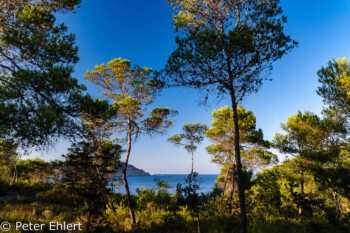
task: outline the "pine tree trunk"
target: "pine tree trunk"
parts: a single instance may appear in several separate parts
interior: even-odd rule
[[[87,204],[88,208],[87,219],[87,229],[86,229],[88,233],[90,231],[91,225],[91,217],[90,210],[90,206],[91,205]]]
[[[86,231],[88,231],[88,227],[86,222],[83,220],[79,214],[79,206],[76,201],[76,196],[74,193],[73,200],[74,204],[76,208],[75,211],[76,209],[76,215],[80,222],[83,223],[84,227],[85,227]]]
[[[192,179],[194,170],[194,154],[192,149],[191,153],[192,157],[191,170],[189,182],[189,189],[192,190],[191,183],[192,183]],[[196,207],[197,211],[196,209],[198,219],[197,222],[197,229],[198,233],[202,232],[200,230],[200,221],[199,212],[199,208],[198,204],[200,203],[197,203],[197,209]]]
[[[192,158],[191,171],[191,176],[193,174],[194,160],[194,155],[192,150]]]
[[[232,169],[232,174],[231,178],[232,180],[232,188],[230,194],[230,209],[232,212],[233,206],[233,197],[234,191],[235,181],[234,176],[235,178],[235,162],[233,162]]]
[[[246,210],[245,199],[244,186],[243,179],[242,166],[240,152],[240,141],[239,126],[238,122],[237,105],[233,89],[230,91],[231,97],[233,113],[235,136],[234,141],[235,157],[237,169],[238,185],[239,199],[241,216],[239,217],[241,218],[240,231],[242,233],[247,233],[247,229]]]
[[[301,199],[299,204],[299,208],[298,212],[299,216],[299,222],[302,218],[303,214],[303,209],[304,193],[304,173],[302,169],[301,171],[301,175],[300,190],[300,195]]]
[[[197,212],[198,215],[197,228],[198,233],[201,233],[200,226],[200,220],[199,209],[197,206],[197,210],[198,214]]]
[[[191,151],[192,157],[191,171],[190,175],[189,184],[189,189],[191,190],[192,189],[191,186],[193,174],[194,160],[194,156],[193,151]]]
[[[17,169],[16,162],[15,160],[14,168],[14,172],[11,184],[15,184],[17,180]]]
[[[131,149],[131,128],[130,123],[129,121],[128,140],[128,147],[126,155],[125,162],[123,170],[123,178],[125,189],[126,192],[128,205],[131,223],[133,226],[136,222],[135,216],[132,203],[128,184],[126,176],[128,161],[130,155]]]
[[[228,176],[229,171],[229,167],[228,166],[226,173],[224,183],[223,191],[221,199],[221,202],[225,196],[226,189]]]
[[[336,212],[337,219],[341,218],[340,217],[340,213],[341,215],[340,210],[340,201],[338,200],[338,196],[336,192],[332,191],[334,202],[335,202]]]

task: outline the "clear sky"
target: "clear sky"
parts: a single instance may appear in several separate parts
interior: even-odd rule
[[[350,0],[281,0],[281,6],[289,22],[285,25],[286,33],[299,43],[299,47],[274,64],[274,69],[271,75],[273,82],[266,82],[258,93],[250,96],[243,102],[244,106],[253,111],[257,119],[257,126],[263,129],[266,139],[271,140],[276,132],[280,132],[280,122],[285,122],[290,115],[295,114],[299,110],[308,110],[319,114],[322,108],[322,99],[315,93],[318,84],[316,72],[330,60],[339,57],[345,57],[350,58]],[[171,24],[172,10],[168,3],[164,0],[83,0],[81,6],[74,14],[58,15],[58,21],[66,24],[71,32],[76,35],[79,52],[80,60],[75,69],[75,77],[87,86],[90,93],[96,97],[101,97],[99,90],[82,79],[86,71],[98,65],[119,57],[130,60],[133,64],[158,69],[163,68],[171,52],[176,48],[174,40],[175,36],[173,28]],[[192,90],[178,88],[165,90],[155,104],[161,107],[165,106],[178,110],[179,114],[176,118],[176,125],[170,129],[167,135],[151,137],[142,137],[134,144],[131,154],[130,163],[151,173],[190,173],[191,156],[182,149],[173,146],[167,142],[167,138],[180,131],[183,124],[199,122],[210,125],[212,120],[211,114],[212,110],[231,103],[226,101],[207,107],[198,106],[200,96]],[[205,146],[210,143],[206,140],[200,147],[195,155],[195,170],[201,174],[218,173],[219,169],[215,164],[211,163],[211,157],[205,152]],[[59,159],[61,154],[65,153],[69,143],[61,142],[48,151],[33,153],[30,157],[37,156],[46,160]]]

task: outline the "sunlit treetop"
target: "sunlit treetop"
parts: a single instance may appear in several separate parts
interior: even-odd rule
[[[177,30],[180,28],[188,32],[196,30],[202,30],[206,27],[221,33],[226,33],[233,29],[242,25],[248,25],[250,26],[261,23],[262,21],[270,19],[282,13],[282,9],[278,6],[279,0],[271,0],[267,1],[265,0],[257,1],[235,0],[166,0],[173,6],[173,10],[177,13],[173,17],[173,23]],[[284,16],[276,20],[277,23],[282,23],[286,22],[286,18]],[[265,12],[268,14],[263,14]]]
[[[95,66],[93,71],[87,71],[84,77],[91,82],[101,87],[105,96],[118,102],[123,100],[124,102],[133,101],[127,98],[133,98],[133,99],[147,105],[152,103],[156,94],[160,91],[162,84],[161,82],[157,80],[152,76],[153,70],[149,68],[137,66],[132,67],[130,61],[125,59],[118,58],[111,61],[106,65]]]
[[[195,144],[199,144],[204,140],[204,136],[207,130],[207,126],[204,124],[196,123],[192,124],[187,124],[183,125],[181,134],[176,134],[172,137],[167,140],[177,146],[183,146],[189,153],[193,152],[197,150],[197,145]]]
[[[153,70],[149,68],[141,67],[136,64],[133,68],[130,61],[125,59],[117,58],[104,65],[95,66],[93,71],[87,71],[84,77],[92,83],[100,87],[104,96],[111,101],[113,106],[116,111],[115,129],[119,131],[130,131],[132,135],[137,135],[142,132],[153,133],[163,133],[167,128],[173,124],[171,117],[178,113],[165,107],[163,108],[159,107],[155,108],[150,111],[146,108],[153,103],[155,98],[160,92],[164,84],[153,76]]]
[[[239,122],[241,148],[243,164],[248,167],[253,168],[265,166],[278,162],[277,156],[267,150],[270,146],[269,142],[264,140],[262,130],[256,128],[256,118],[252,111],[245,109],[244,107],[238,106],[237,111]],[[234,151],[234,143],[235,133],[233,117],[233,110],[227,106],[214,110],[212,114],[213,118],[212,127],[208,128],[206,135],[214,144],[207,146],[206,148],[207,152],[215,157],[211,161],[221,164],[224,164],[228,161],[233,161]]]
[[[233,115],[233,110],[227,106],[226,106],[212,112],[213,119],[212,123],[212,127],[208,129],[206,133],[208,137],[214,140],[218,139],[221,140],[224,138],[232,143],[234,139],[235,134]],[[238,116],[239,120],[239,128],[241,135],[241,139],[240,139],[242,143],[247,143],[251,141],[253,135],[257,136],[256,135],[257,131],[256,130],[256,118],[252,111],[245,109],[244,107],[238,106],[237,111]]]
[[[280,150],[280,152],[285,153],[296,155],[300,155],[303,151],[310,150],[317,150],[326,148],[332,144],[339,143],[339,138],[333,136],[338,135],[342,135],[346,132],[343,126],[337,122],[329,118],[322,119],[315,114],[308,111],[306,111],[303,113],[299,111],[296,115],[289,117],[286,123],[281,123],[281,127],[287,134],[281,134],[277,133],[274,138],[273,143],[274,147]]]
[[[165,78],[169,85],[180,86],[188,86],[204,89],[208,95],[214,93],[219,95],[228,94],[238,102],[250,93],[258,91],[264,80],[270,80],[267,78],[272,68],[272,63],[280,58],[298,44],[283,32],[286,21],[286,17],[282,15],[282,9],[278,6],[279,0],[262,0],[254,1],[234,0],[230,1],[222,0],[168,0],[174,8],[173,24],[176,30],[183,33],[175,39],[178,47],[170,56],[164,72]]]
[[[337,58],[330,61],[326,67],[322,67],[317,73],[319,77],[319,81],[322,85],[318,88],[317,92],[323,99],[325,103],[334,111],[349,116],[350,114],[350,62],[345,58]]]
[[[0,4],[0,9],[2,10],[6,8],[9,10],[13,10],[24,7],[31,6],[35,6],[55,12],[60,12],[71,11],[77,8],[81,2],[81,0],[2,0]]]

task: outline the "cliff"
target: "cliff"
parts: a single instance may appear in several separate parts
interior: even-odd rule
[[[130,164],[128,164],[127,169],[126,175],[129,176],[150,176],[150,174],[141,169],[137,168],[134,166]],[[124,166],[125,163],[123,162],[121,162],[121,168],[112,176],[122,176],[122,170]]]

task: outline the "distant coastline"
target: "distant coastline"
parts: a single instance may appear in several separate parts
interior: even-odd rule
[[[189,174],[183,173],[151,173],[147,172],[140,168],[135,167],[134,165],[128,164],[127,169],[127,176],[160,176],[167,175],[165,176],[172,175],[187,175]],[[123,162],[119,163],[121,164],[120,168],[117,170],[118,171],[111,176],[118,177],[122,177],[122,171],[125,163]],[[207,173],[201,173],[198,175],[215,175],[219,176],[219,174]]]
[[[127,169],[126,176],[151,176],[151,174],[147,172],[142,169],[137,168],[134,166],[130,164],[128,164]],[[118,177],[121,176],[122,176],[122,171],[125,163],[123,162],[121,162],[121,166],[117,171],[117,172],[112,175]]]
[[[154,176],[134,176],[128,177],[128,183],[131,194],[137,194],[137,190],[139,189],[152,188],[156,188],[159,181],[166,181],[168,186],[169,186],[167,190],[170,193],[175,194],[177,185],[180,184],[184,185],[185,183],[187,184],[185,180],[188,174],[154,174]],[[198,192],[207,194],[212,191],[215,186],[215,182],[218,176],[214,174],[200,174],[197,178],[197,183],[199,186]],[[125,193],[125,188],[122,182],[119,186],[115,188],[115,192],[121,193]]]

